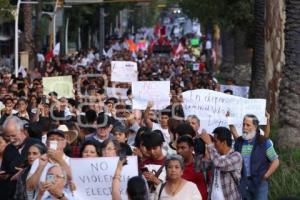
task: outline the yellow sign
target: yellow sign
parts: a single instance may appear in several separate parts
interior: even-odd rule
[[[73,89],[73,85],[72,76],[58,76],[56,77],[45,77],[42,79],[43,87],[43,93],[44,95],[48,95],[49,93],[54,91],[58,94],[58,98],[64,97],[69,98],[74,98]]]

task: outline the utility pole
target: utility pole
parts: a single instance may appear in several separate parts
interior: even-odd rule
[[[100,5],[99,12],[99,55],[102,56],[103,54],[104,49],[105,33],[105,23],[104,19],[105,17],[104,8],[101,6]]]
[[[18,32],[19,17],[20,5],[23,4],[38,4],[38,2],[27,1],[23,1],[23,2],[20,0],[17,1],[16,9],[13,13],[15,21],[15,36],[14,40],[15,44],[14,43],[15,50],[14,48],[15,60],[15,74],[16,78],[18,76],[19,60],[19,49]]]

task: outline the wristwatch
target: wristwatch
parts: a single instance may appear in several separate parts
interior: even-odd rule
[[[62,200],[65,196],[63,192],[62,195],[56,198],[59,200]]]

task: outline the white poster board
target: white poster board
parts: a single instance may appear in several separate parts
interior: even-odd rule
[[[246,114],[253,114],[257,116],[260,122],[260,125],[265,125],[266,123],[265,113],[266,107],[266,99],[248,99],[218,92],[211,90],[202,89],[194,90],[187,91],[182,94],[183,95],[184,103],[183,108],[186,116],[194,114],[200,118],[201,128],[211,133],[216,127],[223,126],[228,127],[226,115],[227,111],[231,112],[230,113],[233,124],[235,125],[239,133],[241,133],[242,124],[243,118]]]
[[[97,199],[106,200],[111,200],[112,198],[111,194],[112,186],[112,182],[115,171],[119,157],[101,157],[97,158],[71,158],[71,169],[73,177],[73,180],[76,186],[75,198],[78,200],[93,200]],[[120,190],[121,194],[121,198],[125,200],[127,199],[126,190],[128,180],[132,177],[138,175],[137,156],[128,156],[127,158],[128,164],[123,167],[121,177],[121,185]]]
[[[67,98],[74,98],[73,89],[73,85],[72,76],[57,76],[55,77],[43,77],[42,79],[43,89],[43,93],[44,95],[48,95],[49,93],[54,91],[58,94],[58,98],[64,97]]]
[[[120,82],[130,82],[137,81],[138,79],[138,73],[137,64],[136,62],[126,61],[112,61],[111,64],[111,81]]]
[[[127,94],[128,88],[116,88],[108,87],[107,89],[106,87],[106,92],[108,97],[113,97],[118,98],[120,97],[122,99],[128,99]]]
[[[220,85],[220,91],[223,92],[228,89],[232,90],[233,91],[233,95],[242,97],[247,98],[249,97],[249,86],[244,86],[228,85]]]
[[[157,110],[161,110],[170,105],[170,81],[140,81],[136,82],[133,82],[132,85],[133,105],[133,109],[136,109],[145,110],[149,101],[153,101],[154,105],[155,106],[151,109]]]

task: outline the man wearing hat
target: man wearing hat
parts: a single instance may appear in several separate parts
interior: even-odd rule
[[[94,141],[102,143],[105,139],[107,139],[112,136],[110,133],[113,127],[113,123],[111,117],[102,112],[102,113],[99,114],[97,118],[97,125],[96,132],[88,135],[85,137],[85,141]]]
[[[65,133],[62,130],[55,129],[48,131],[47,138],[47,146],[48,150],[47,154],[42,155],[41,158],[34,161],[28,174],[28,178],[26,184],[27,191],[38,191],[39,187],[41,183],[46,181],[46,176],[48,169],[55,165],[58,165],[66,171],[67,175],[67,180],[69,184],[72,179],[70,164],[70,158],[64,154],[64,149],[66,145]],[[46,191],[44,194],[45,196],[49,195]]]

